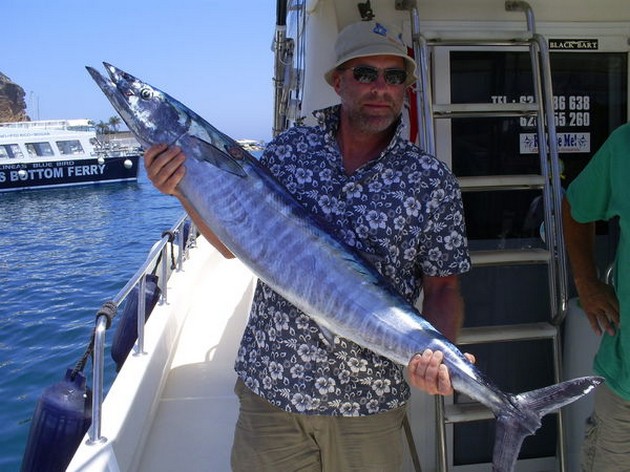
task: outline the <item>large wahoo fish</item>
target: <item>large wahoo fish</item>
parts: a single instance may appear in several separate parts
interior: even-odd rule
[[[178,188],[206,223],[229,249],[262,280],[311,317],[326,331],[349,339],[402,365],[407,365],[412,356],[427,349],[442,351],[455,389],[482,403],[492,410],[498,420],[492,469],[497,472],[513,471],[523,439],[540,428],[542,416],[582,397],[603,381],[600,377],[584,377],[517,395],[508,394],[495,387],[460,351],[429,323],[362,257],[332,235],[290,195],[258,161],[247,153],[233,140],[216,129],[195,113],[168,95],[109,64],[105,64],[109,79],[88,66],[89,72],[141,144],[146,147],[160,142],[180,146],[187,157],[185,175]]]

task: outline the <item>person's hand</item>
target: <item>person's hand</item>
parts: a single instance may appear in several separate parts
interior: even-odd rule
[[[596,279],[591,281],[580,283],[578,287],[579,301],[594,332],[600,336],[604,330],[610,335],[615,335],[615,328],[619,323],[620,318],[619,311],[619,303],[613,288],[609,285],[600,280]]]
[[[427,349],[421,354],[417,354],[413,357],[408,365],[408,381],[412,386],[432,395],[451,395],[453,390],[447,366],[442,362],[444,357],[441,351],[434,351]],[[475,363],[474,355],[466,353],[465,355],[470,362]]]
[[[144,152],[144,163],[148,178],[160,192],[170,195],[178,196],[177,186],[185,174],[185,168],[183,164],[186,158],[178,146],[168,146],[165,144],[158,144],[152,146]]]

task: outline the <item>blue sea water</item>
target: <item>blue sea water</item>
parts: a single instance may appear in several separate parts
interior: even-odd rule
[[[104,302],[114,297],[144,261],[154,242],[184,213],[175,198],[159,194],[152,186],[141,169],[138,182],[20,192],[0,193],[0,472],[19,471],[33,412],[39,397],[45,388],[63,379],[66,369],[75,365],[85,352],[94,324],[95,314]]]

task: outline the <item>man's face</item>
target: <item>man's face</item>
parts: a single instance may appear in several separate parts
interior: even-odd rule
[[[384,131],[390,128],[397,119],[401,112],[404,100],[406,88],[405,84],[388,84],[382,72],[387,69],[405,70],[404,58],[394,56],[384,55],[366,57],[353,59],[343,64],[342,69],[335,72],[333,79],[333,86],[341,99],[342,111],[348,118],[351,125],[357,130],[363,132],[375,133]],[[367,66],[378,69],[378,76],[373,82],[363,83],[356,80],[352,69],[361,66]]]

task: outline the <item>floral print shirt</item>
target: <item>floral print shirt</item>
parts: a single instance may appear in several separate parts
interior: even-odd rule
[[[274,139],[266,148],[262,160],[274,176],[282,182],[301,204],[326,222],[336,235],[368,258],[382,275],[391,281],[404,297],[412,303],[419,297],[423,275],[444,276],[463,273],[470,269],[460,191],[456,180],[443,162],[424,153],[401,136],[403,124],[399,124],[396,135],[381,156],[360,168],[350,176],[345,173],[335,135],[338,124],[339,107],[335,106],[316,112],[319,127],[294,127]],[[374,414],[402,406],[409,398],[409,387],[403,377],[402,367],[344,338],[335,336],[333,346],[322,334],[317,324],[266,285],[259,281],[254,296],[249,320],[242,339],[235,366],[238,375],[252,391],[282,410],[301,414],[355,416]]]

